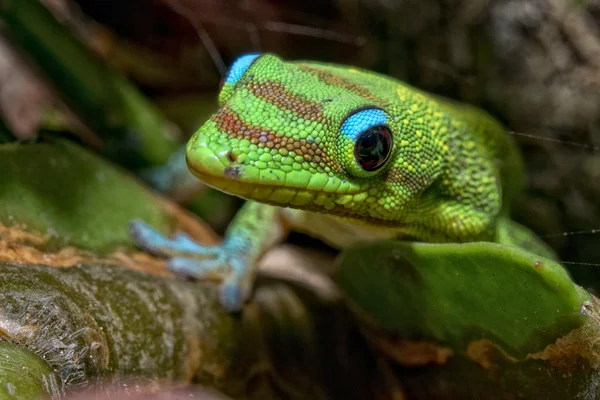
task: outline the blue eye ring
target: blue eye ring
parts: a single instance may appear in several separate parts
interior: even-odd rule
[[[364,107],[353,111],[346,117],[341,126],[341,133],[355,141],[360,134],[371,127],[379,125],[387,125],[389,120],[388,115],[382,110],[378,108],[368,107]]]
[[[389,118],[387,114],[382,110],[375,108],[362,108],[351,113],[344,121],[341,127],[341,132],[354,142],[354,153],[355,161],[361,169],[366,172],[373,172],[378,170],[384,166],[392,153],[393,145],[393,137],[391,129],[388,124]]]
[[[224,77],[221,82],[221,88],[225,84],[235,85],[241,78],[255,61],[262,55],[254,52],[249,54],[246,54],[239,57],[233,62]]]

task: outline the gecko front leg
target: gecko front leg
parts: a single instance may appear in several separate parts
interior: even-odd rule
[[[257,263],[264,252],[283,239],[284,231],[277,208],[248,200],[242,207],[226,231],[223,242],[214,246],[204,246],[197,243],[184,233],[175,234],[172,238],[168,238],[141,221],[137,220],[131,223],[130,228],[134,240],[139,247],[155,255],[170,258],[166,266],[176,274],[203,280],[220,280],[219,299],[224,308],[231,312],[240,311],[250,295],[255,277]]]

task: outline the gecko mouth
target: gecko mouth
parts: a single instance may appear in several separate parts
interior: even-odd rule
[[[202,169],[198,169],[190,165],[190,169],[195,176],[206,184],[214,188],[229,194],[237,196],[247,200],[253,200],[270,204],[285,206],[302,206],[311,203],[317,196],[319,192],[298,189],[286,188],[274,185],[254,183],[242,180],[244,166],[225,167],[223,170],[223,176],[213,174]]]
[[[288,207],[334,215],[341,216],[349,220],[355,220],[363,224],[378,226],[393,226],[397,229],[401,227],[397,222],[373,218],[361,218],[351,214],[343,205],[336,202],[341,195],[334,193],[329,193],[319,190],[298,189],[283,187],[271,184],[248,182],[241,180],[245,166],[228,166],[216,171],[207,169],[205,164],[193,164],[188,161],[188,165],[193,174],[207,185],[224,192],[245,199],[282,207]],[[235,176],[235,180],[231,178]]]
[[[283,187],[271,184],[244,181],[243,176],[244,166],[226,167],[222,169],[222,174],[215,174],[211,171],[191,165],[190,169],[195,176],[206,184],[223,192],[243,198],[247,200],[253,200],[270,204],[285,206],[302,206],[312,203],[316,198],[320,192],[307,190]],[[336,194],[331,194],[332,198]]]
[[[206,147],[193,147],[194,158],[203,161],[199,162],[194,161],[188,156],[186,160],[189,168],[196,177],[208,185],[224,192],[247,199],[270,204],[295,207],[305,206],[311,204],[319,208],[333,208],[343,204],[362,192],[360,186],[346,187],[341,192],[336,190],[343,181],[336,177],[328,177],[330,181],[338,180],[338,184],[328,184],[323,187],[315,186],[311,187],[310,183],[303,185],[290,179],[288,174],[276,169],[260,169],[254,165],[237,163],[237,159],[233,160],[230,151],[226,150],[218,152]],[[339,201],[343,197],[345,201]]]

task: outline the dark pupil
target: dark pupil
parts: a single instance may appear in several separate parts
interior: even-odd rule
[[[368,129],[360,134],[356,140],[355,151],[355,156],[357,161],[364,170],[369,171],[374,171],[381,167],[385,162],[389,155],[391,147],[391,132],[387,126],[376,126]]]

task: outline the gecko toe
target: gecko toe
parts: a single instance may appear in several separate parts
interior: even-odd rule
[[[230,312],[236,312],[240,311],[243,307],[245,302],[249,295],[249,293],[245,293],[243,282],[239,280],[228,279],[223,283],[219,289],[219,298],[220,302],[224,308]]]
[[[164,255],[163,249],[169,240],[163,235],[152,228],[141,220],[132,220],[129,225],[129,230],[132,238],[136,245],[145,251],[155,255]]]
[[[221,281],[219,289],[219,301],[225,309],[231,312],[236,312],[241,310],[246,300],[249,296],[251,285],[247,284],[246,280],[236,270],[231,267],[230,262],[219,258],[210,260],[198,260],[181,257],[174,257],[167,264],[168,269],[176,274],[201,280]]]
[[[193,239],[183,232],[177,233],[170,239],[141,220],[132,220],[129,225],[129,229],[134,242],[140,248],[147,252],[157,256],[173,257],[182,256],[193,256],[198,258],[209,257],[214,253],[213,246],[204,246],[195,242]]]

